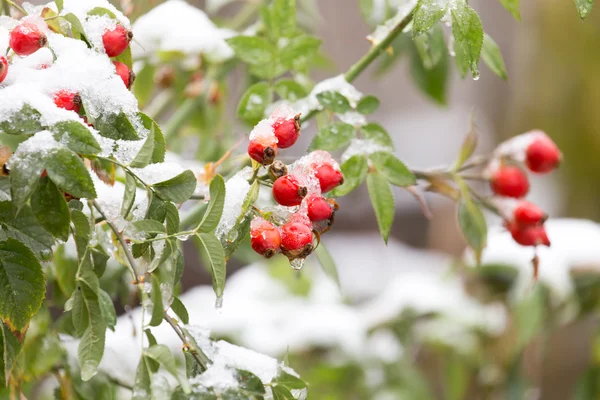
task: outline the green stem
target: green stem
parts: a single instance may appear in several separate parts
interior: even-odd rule
[[[390,46],[393,41],[406,27],[412,20],[414,11],[413,10],[395,26],[381,42],[371,48],[360,60],[350,67],[344,76],[346,80],[351,83],[384,51]]]
[[[28,14],[24,9],[13,1],[11,0],[4,0],[4,2],[9,4],[11,5],[20,11],[23,15],[27,16]],[[10,13],[6,15],[10,15]]]
[[[350,83],[352,83],[376,58],[390,46],[394,39],[399,36],[413,19],[414,10],[410,10],[412,11],[394,27],[383,40],[373,47],[360,59],[348,69],[344,76],[345,80]],[[319,110],[312,110],[301,118],[301,123],[305,122],[315,116]]]
[[[205,99],[204,95],[199,95],[199,96],[185,100],[181,106],[177,110],[174,115],[170,118],[163,131],[165,139],[168,142],[181,129]]]
[[[2,6],[4,15],[9,16],[10,16],[10,7],[9,3],[5,0],[2,0]]]
[[[194,358],[197,362],[201,368],[202,372],[206,371],[209,358],[196,346],[189,341],[186,336],[187,332],[184,328],[180,327],[175,320],[168,315],[167,312],[164,312],[163,319],[169,323],[184,345],[184,346]]]
[[[182,236],[196,235],[197,231],[198,230],[192,230],[190,231],[184,231],[169,235],[156,237],[138,241],[136,240],[131,240],[135,243],[139,244],[157,241],[164,240],[171,238]]]

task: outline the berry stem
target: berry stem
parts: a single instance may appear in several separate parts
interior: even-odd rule
[[[184,347],[194,358],[200,367],[201,372],[207,371],[207,366],[209,359],[196,345],[191,343],[187,338],[189,334],[185,328],[179,326],[177,322],[171,317],[170,317],[165,310],[163,318],[173,329],[182,342]]]
[[[3,14],[10,17],[10,6],[8,2],[4,0],[2,0],[2,4]]]
[[[29,15],[28,14],[24,9],[13,1],[11,0],[3,0],[4,3],[12,6],[17,9],[25,16]],[[10,17],[10,10],[8,10],[8,14]],[[7,9],[7,7],[5,7],[5,12]]]

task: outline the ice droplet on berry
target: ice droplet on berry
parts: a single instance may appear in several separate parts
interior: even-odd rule
[[[293,269],[298,271],[302,269],[305,263],[306,259],[304,258],[297,258],[290,261],[290,264]]]

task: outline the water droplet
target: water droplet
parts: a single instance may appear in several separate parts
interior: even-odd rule
[[[178,237],[177,238],[181,241],[187,241],[191,235],[187,234],[180,234],[176,236]]]
[[[478,70],[473,73],[473,79],[474,81],[478,81],[480,78],[480,73]]]
[[[219,310],[222,309],[223,305],[223,296],[220,296],[216,298],[215,304],[215,308]]]
[[[456,55],[454,48],[454,37],[452,34],[448,42],[448,50],[449,54],[451,57],[455,57]]]
[[[291,265],[293,269],[297,270],[301,270],[303,267],[305,263],[306,258],[297,258],[295,259],[290,261],[290,265]]]

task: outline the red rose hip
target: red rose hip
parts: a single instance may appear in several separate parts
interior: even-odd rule
[[[276,202],[281,205],[290,207],[300,205],[303,199],[307,194],[307,188],[300,185],[296,178],[290,175],[286,175],[277,179],[274,183],[272,188],[273,196]]]
[[[116,72],[120,77],[128,89],[133,85],[135,79],[135,75],[133,71],[128,68],[126,64],[117,61],[113,62],[113,63],[116,69]]]
[[[130,43],[133,37],[132,32],[127,30],[126,28],[119,24],[118,24],[112,29],[107,29],[104,33],[102,37],[103,44],[107,55],[110,57],[116,57],[123,53]]]
[[[298,139],[300,132],[300,114],[298,114],[293,118],[285,119],[281,118],[274,122],[272,126],[273,126],[274,133],[278,140],[278,144],[279,148],[288,148],[295,144]]]
[[[316,173],[316,177],[319,181],[322,193],[325,193],[333,189],[343,183],[344,179],[342,174],[339,170],[334,168],[331,164],[325,163],[317,168]]]
[[[263,165],[268,165],[272,164],[274,160],[277,155],[277,145],[275,142],[266,144],[264,141],[254,140],[250,140],[247,151],[250,157],[259,163]]]
[[[311,228],[305,224],[298,222],[288,222],[281,228],[281,250],[290,260],[298,258],[305,258],[313,251],[313,236]]]
[[[7,59],[3,56],[0,56],[0,83],[2,83],[6,77],[8,73],[8,63]]]
[[[10,34],[9,45],[16,54],[20,56],[27,56],[35,52],[47,44],[47,36],[34,24],[26,22],[19,25],[12,30]]]
[[[490,182],[491,188],[494,193],[501,196],[516,198],[522,198],[529,192],[529,182],[527,176],[523,170],[515,166],[505,166],[498,169],[493,175]]]
[[[264,218],[257,217],[252,221],[250,233],[251,237],[251,245],[254,251],[267,258],[274,256],[279,250],[281,243],[281,237],[279,231],[275,225],[270,222],[263,219]]]
[[[560,151],[554,142],[550,138],[545,135],[535,138],[529,145],[526,150],[526,162],[527,166],[532,172],[539,173],[546,173],[551,171],[558,166],[561,160],[562,156]]]
[[[56,106],[70,111],[80,112],[82,101],[81,103],[81,98],[78,93],[72,91],[66,90],[61,90],[54,94],[53,99]]]
[[[547,219],[547,215],[541,208],[534,204],[527,201],[520,201],[517,205],[513,211],[513,215],[515,223],[521,226],[534,225],[538,225],[542,223]]]
[[[316,196],[311,196],[307,201],[307,210],[308,216],[311,221],[315,222],[327,220],[331,219],[333,215],[334,211],[333,207],[327,200],[322,197]]]
[[[516,224],[511,224],[507,227],[512,237],[515,242],[523,246],[537,246],[539,245],[550,246],[550,241],[547,235],[547,233],[543,225],[527,226],[525,227],[519,226]]]

